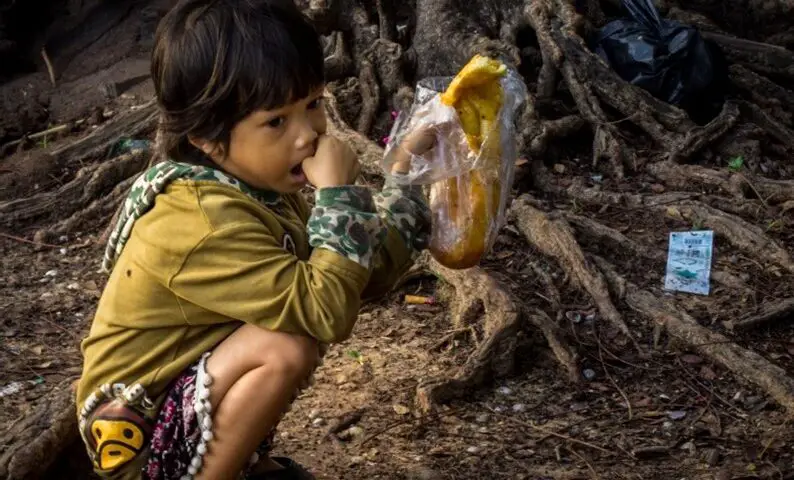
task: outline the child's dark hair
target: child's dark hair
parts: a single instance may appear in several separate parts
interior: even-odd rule
[[[188,135],[218,143],[227,153],[231,131],[236,123],[256,110],[277,108],[307,96],[324,82],[323,53],[318,34],[291,0],[180,0],[164,17],[158,26],[152,58],[151,73],[161,114],[158,136],[159,153],[175,160],[201,164],[203,155],[188,142]]]

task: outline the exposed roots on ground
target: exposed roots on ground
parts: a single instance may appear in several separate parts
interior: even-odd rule
[[[603,317],[616,328],[633,341],[631,333],[622,316],[611,301],[606,281],[601,274],[586,257],[576,240],[570,227],[563,219],[552,220],[546,214],[534,207],[525,199],[517,199],[511,208],[511,214],[518,228],[526,237],[529,243],[537,248],[541,253],[555,259],[580,287],[590,294]]]
[[[565,274],[562,282],[531,260],[526,268],[535,275],[542,308],[523,304],[493,269],[449,270],[423,256],[424,267],[455,289],[450,306],[452,328],[473,330],[471,351],[460,366],[418,387],[416,400],[425,409],[464,396],[493,379],[510,375],[514,365],[517,337],[523,322],[541,331],[571,382],[579,381],[578,354],[569,344],[562,325],[567,294],[589,296],[604,326],[640,353],[632,309],[687,347],[725,366],[739,377],[765,391],[783,407],[794,408],[794,381],[779,367],[697,322],[693,310],[706,300],[676,301],[635,278],[653,276],[636,273],[627,263],[648,263],[661,277],[666,249],[648,245],[631,231],[633,220],[648,217],[675,224],[677,228],[713,228],[719,242],[739,251],[764,273],[782,279],[771,296],[783,297],[793,293],[786,286],[794,274],[789,235],[771,227],[788,224],[794,204],[794,180],[790,160],[794,147],[794,93],[788,88],[794,75],[794,54],[785,48],[730,36],[702,12],[685,10],[664,1],[661,9],[672,17],[697,23],[725,51],[736,92],[707,118],[692,118],[685,112],[622,80],[603,60],[591,51],[583,38],[608,20],[605,14],[620,3],[616,0],[504,0],[500,2],[474,0],[464,6],[456,0],[419,0],[402,4],[391,0],[300,1],[323,36],[329,83],[326,106],[330,132],[351,145],[362,163],[363,183],[375,186],[382,181],[378,164],[384,151],[375,143],[390,133],[391,111],[410,107],[415,82],[429,76],[452,76],[476,53],[498,57],[520,69],[531,91],[517,125],[520,154],[530,160],[531,175],[515,183],[517,194],[533,191],[515,201],[510,211],[511,220],[525,240]],[[46,218],[57,203],[58,221],[41,229],[40,239],[62,235],[111,215],[146,162],[143,155],[132,153],[96,162],[120,136],[137,136],[156,126],[154,103],[112,120],[87,138],[52,153],[61,165],[79,165],[83,169],[60,189],[0,204],[0,224],[17,226]],[[753,278],[745,280],[722,265],[714,267],[715,297],[755,298],[756,306],[748,306],[731,326],[737,331],[771,323],[794,310],[791,298],[765,298]],[[24,452],[16,439],[0,460],[0,467],[12,465],[8,452]],[[550,175],[545,163],[567,163],[563,170]],[[627,223],[625,231],[613,226],[620,221]],[[18,425],[39,425],[35,419]],[[780,35],[775,42],[790,41]]]
[[[0,456],[0,477],[9,480],[21,480],[31,478],[43,478],[49,467],[55,462],[62,451],[78,439],[76,410],[73,399],[73,390],[67,385],[62,385],[53,389],[32,406],[31,412],[10,426],[0,436],[0,445],[2,449]]]
[[[794,380],[786,374],[785,370],[773,364],[760,355],[731,342],[728,338],[701,325],[688,314],[679,310],[667,300],[663,300],[661,296],[638,288],[631,285],[625,300],[628,306],[650,320],[662,326],[672,336],[681,341],[686,348],[690,348],[724,366],[746,382],[755,385],[768,394],[780,405],[790,412],[794,412]]]
[[[786,319],[791,319],[794,314],[794,298],[790,298],[782,301],[767,305],[764,305],[760,312],[756,314],[752,314],[745,317],[734,322],[726,322],[726,326],[732,330],[739,331],[768,326],[773,322]]]
[[[423,410],[428,411],[438,404],[461,398],[492,380],[512,373],[515,361],[515,352],[521,317],[519,307],[510,293],[490,274],[478,267],[466,270],[451,270],[430,259],[426,259],[428,269],[455,289],[455,299],[451,307],[452,324],[458,326],[470,326],[476,322],[475,329],[482,331],[482,338],[464,364],[449,377],[434,379],[417,386],[417,402]],[[481,310],[483,320],[479,320]]]
[[[140,172],[147,163],[149,156],[148,152],[143,150],[137,150],[97,164],[92,164],[80,169],[74,179],[55,191],[44,192],[27,198],[18,199],[0,203],[0,218],[7,227],[19,222],[25,222],[47,216],[57,211],[59,215],[70,215],[75,212],[81,210],[130,177]]]

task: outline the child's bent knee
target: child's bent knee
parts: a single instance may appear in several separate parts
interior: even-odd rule
[[[285,335],[280,341],[270,344],[269,349],[261,352],[263,356],[263,366],[273,371],[274,373],[292,378],[302,379],[310,375],[317,365],[319,350],[317,340],[297,335]]]

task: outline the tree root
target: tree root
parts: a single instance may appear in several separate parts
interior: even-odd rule
[[[704,204],[698,201],[687,201],[666,208],[668,212],[678,211],[683,218],[694,223],[699,223],[711,229],[728,240],[731,244],[750,255],[767,262],[779,265],[790,272],[794,272],[794,264],[788,252],[764,233],[762,229],[745,221],[740,218]]]
[[[540,124],[540,132],[530,138],[529,154],[533,156],[542,156],[547,150],[549,143],[553,140],[557,140],[562,139],[578,131],[585,126],[585,121],[580,117],[576,115],[571,115],[558,119],[545,121]]]
[[[730,74],[732,82],[750,96],[754,102],[764,106],[772,108],[779,121],[786,123],[791,123],[791,111],[794,110],[794,93],[786,89],[764,77],[740,65],[735,64],[730,66]]]
[[[368,135],[375,120],[380,102],[380,88],[377,79],[374,67],[368,60],[361,60],[360,65],[359,82],[360,82],[362,98],[362,109],[358,121],[356,130],[364,136]]]
[[[85,161],[103,157],[122,138],[132,138],[154,130],[157,122],[156,100],[152,100],[134,109],[120,114],[85,137],[61,148],[55,150],[50,154],[55,157],[68,159],[61,164],[80,164]]]
[[[661,252],[638,244],[621,233],[596,221],[589,218],[566,212],[563,214],[565,218],[581,236],[586,237],[591,240],[595,240],[608,245],[614,250],[627,253],[632,256],[639,258],[644,258],[651,261],[664,261],[665,255]]]
[[[543,334],[558,362],[564,367],[569,381],[575,384],[581,381],[580,369],[578,365],[578,356],[563,339],[564,335],[561,329],[545,312],[536,309],[526,314],[528,321],[534,326]]]
[[[353,70],[354,66],[353,62],[346,49],[343,33],[339,31],[332,34],[329,40],[334,51],[325,58],[324,65],[327,80],[330,81],[342,79],[348,76]]]
[[[703,38],[713,41],[719,45],[728,59],[735,63],[739,63],[751,69],[765,73],[783,76],[790,80],[794,79],[794,53],[783,47],[738,38],[711,32],[702,32]]]
[[[562,192],[583,203],[595,205],[614,204],[659,211],[669,215],[677,216],[688,221],[701,224],[712,229],[719,235],[727,239],[729,243],[751,255],[764,261],[778,265],[790,272],[794,272],[794,263],[786,250],[780,246],[759,228],[734,215],[712,207],[694,199],[697,195],[676,193],[647,196],[606,192],[585,187],[580,183],[574,183]]]
[[[338,103],[335,96],[330,90],[326,89],[324,96],[325,100],[324,104],[326,116],[328,121],[328,134],[332,135],[339,139],[351,147],[358,157],[358,160],[361,165],[362,174],[370,179],[381,176],[382,172],[379,165],[383,155],[383,150],[366,136],[351,128],[345,121],[340,113]]]
[[[449,270],[431,259],[427,267],[439,277],[454,287],[457,299],[453,311],[453,324],[466,324],[473,321],[472,315],[484,308],[484,317],[481,324],[485,336],[465,363],[452,378],[433,379],[417,386],[417,402],[424,411],[432,410],[434,406],[458,398],[464,397],[471,391],[480,387],[490,380],[508,375],[512,372],[514,366],[517,335],[520,328],[520,312],[513,298],[495,279],[478,266],[467,270]]]
[[[56,211],[62,215],[70,215],[91,202],[106,191],[139,172],[146,164],[148,152],[140,150],[128,153],[101,163],[82,168],[74,179],[60,188],[56,191],[45,192],[25,198],[0,203],[0,223],[8,225],[16,224],[49,215]]]
[[[608,246],[615,251],[624,252],[635,258],[642,258],[652,262],[665,262],[666,254],[664,250],[649,248],[638,244],[621,233],[592,219],[564,212],[565,219],[574,227],[577,237],[595,241]],[[728,288],[741,291],[747,291],[745,282],[725,270],[713,269],[711,277],[714,281]],[[617,275],[615,271],[609,273],[605,269],[611,269],[612,265],[602,258],[597,256],[592,256],[593,260],[611,284],[609,280],[611,273],[613,278]],[[618,282],[619,291],[617,296],[613,291],[613,297],[621,298],[625,295],[619,292],[625,292],[625,281],[621,278]]]
[[[760,313],[743,318],[734,322],[732,321],[724,322],[725,326],[731,330],[740,331],[748,330],[769,324],[773,322],[794,316],[794,299],[789,298],[784,300],[764,307]]]
[[[54,388],[33,407],[32,411],[0,435],[0,478],[11,480],[19,480],[33,478],[42,478],[50,466],[66,448],[78,440],[77,419],[71,388],[63,386]]]
[[[756,197],[766,204],[778,204],[794,199],[794,182],[790,181],[776,180],[725,171],[711,169],[695,165],[682,165],[669,162],[658,162],[647,166],[647,171],[669,187],[680,189],[691,189],[694,182],[706,187],[727,193],[739,199],[744,200],[748,197]]]
[[[633,342],[635,342],[628,327],[610,299],[609,293],[606,282],[600,272],[588,261],[574,237],[570,226],[563,220],[550,220],[547,215],[530,205],[526,198],[519,198],[513,203],[510,214],[516,225],[530,244],[536,247],[544,254],[555,259],[565,271],[573,277],[579,286],[590,294],[603,317]]]
[[[790,378],[782,368],[773,364],[755,352],[743,348],[732,342],[726,337],[700,325],[696,319],[674,307],[669,301],[661,300],[661,295],[655,295],[631,285],[625,300],[628,306],[643,316],[664,327],[668,333],[699,353],[720,364],[748,383],[756,385],[768,394],[779,404],[790,412],[794,412],[794,379]]]
[[[718,139],[735,125],[739,117],[739,109],[738,105],[730,101],[726,101],[719,115],[705,126],[701,127],[694,127],[688,130],[684,136],[683,140],[680,144],[675,146],[670,153],[668,158],[673,161],[683,161],[691,157],[702,149],[707,145]]]
[[[746,114],[755,124],[763,129],[771,136],[779,141],[779,142],[790,150],[794,150],[794,132],[786,127],[776,120],[771,117],[756,105],[748,102],[741,102],[741,107]]]
[[[38,241],[49,242],[61,236],[77,230],[82,227],[104,221],[109,217],[114,215],[120,205],[126,197],[133,183],[139,176],[134,175],[120,183],[106,196],[93,201],[86,207],[76,212],[68,218],[57,222],[49,227],[38,230],[34,237]],[[114,220],[110,224],[115,224]],[[103,234],[100,238],[104,238]]]

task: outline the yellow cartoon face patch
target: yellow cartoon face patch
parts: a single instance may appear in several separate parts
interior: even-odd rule
[[[97,466],[103,470],[111,470],[133,459],[140,451],[144,445],[145,439],[145,434],[137,425],[124,419],[95,419],[91,425],[91,432],[97,447]]]
[[[84,432],[89,444],[95,453],[94,458],[95,467],[103,471],[112,471],[131,461],[146,447],[150,433],[150,427],[137,412],[117,401],[112,401],[99,407],[92,417],[86,423]]]

